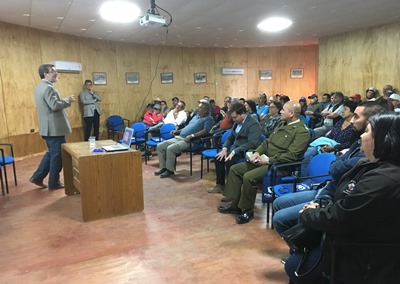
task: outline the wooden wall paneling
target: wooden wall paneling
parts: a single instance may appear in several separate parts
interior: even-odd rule
[[[341,90],[347,95],[358,92],[365,98],[365,90],[369,87],[373,86],[381,92],[384,85],[391,84],[398,88],[400,83],[400,66],[396,63],[399,56],[400,45],[399,36],[400,22],[378,27],[370,28],[320,39],[319,52],[318,84],[320,93]]]
[[[131,124],[142,119],[139,118],[144,114],[148,101],[143,99],[151,92],[149,87],[151,81],[150,64],[150,46],[135,44],[117,43],[116,45],[117,51],[116,65],[117,63],[118,87],[118,91],[122,100],[117,103],[121,104],[122,112],[126,114],[126,117],[131,120]],[[139,84],[126,84],[126,72],[139,72]]]
[[[279,62],[280,54],[280,47],[272,47],[268,48],[248,48],[248,98],[255,100],[256,104],[258,101],[258,95],[261,91],[267,94],[267,96],[273,96],[277,93],[280,93],[280,78],[281,80],[280,71],[280,66]],[[259,70],[272,70],[272,80],[260,80],[259,75]]]
[[[214,48],[187,48],[183,50],[183,71],[184,93],[180,94],[176,94],[181,100],[185,101],[187,109],[197,108],[199,99],[206,95],[216,100],[217,105],[223,104],[223,98],[217,97],[215,90]],[[194,73],[201,73],[204,72],[207,74],[207,82],[198,84],[194,83]]]
[[[281,87],[281,93],[289,96],[291,100],[297,100],[303,96],[307,97],[311,94],[316,92],[317,88],[316,82],[317,76],[317,71],[318,45],[309,45],[307,46],[301,46],[281,47],[280,56],[280,65]],[[303,68],[304,71],[303,78],[299,79],[292,79],[290,76],[290,70],[293,68]]]
[[[149,96],[145,98],[146,102],[151,102],[154,98],[159,98],[168,102],[166,103],[171,103],[171,99],[177,94],[184,94],[183,69],[183,52],[181,47],[157,47],[153,46],[150,48],[151,52],[151,56],[150,60],[151,64],[151,78],[153,79],[155,73],[155,77],[152,86],[152,92]],[[161,73],[173,73],[173,84],[161,84]],[[160,54],[160,48],[162,49]]]
[[[240,98],[242,97],[247,98],[247,87],[248,67],[247,69],[248,62],[248,58],[247,49],[231,48],[227,49],[221,48],[217,48],[215,51],[216,89],[216,95],[218,98],[222,98],[226,96],[230,96],[233,98]],[[244,68],[244,75],[223,75],[221,70],[225,67],[232,68]]]
[[[1,93],[0,106],[1,112],[0,133],[0,137],[8,137],[31,133],[30,130],[38,131],[38,126],[36,110],[34,99],[34,89],[36,84],[39,79],[38,70],[41,52],[39,39],[37,30],[20,27],[19,26],[0,23],[1,38],[0,45],[0,73]]]

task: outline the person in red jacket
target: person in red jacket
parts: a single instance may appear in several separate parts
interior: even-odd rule
[[[163,116],[161,112],[161,108],[159,104],[155,104],[152,110],[150,109],[148,109],[144,115],[144,117],[143,122],[148,126],[153,126],[162,121],[163,120]]]

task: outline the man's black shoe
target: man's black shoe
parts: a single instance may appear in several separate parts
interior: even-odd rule
[[[169,171],[168,169],[160,175],[160,178],[164,178],[169,177],[175,174],[174,173],[173,171]]]
[[[154,172],[155,177],[156,176],[160,176],[162,174],[166,171],[168,170],[165,168],[164,168],[156,172]]]
[[[254,218],[254,213],[252,209],[251,210],[247,210],[244,212],[239,216],[238,216],[236,220],[237,224],[245,224],[247,223]]]
[[[239,215],[243,213],[242,212],[239,208],[232,207],[231,205],[226,205],[228,206],[220,206],[218,207],[218,211],[219,213],[228,214],[235,214]]]

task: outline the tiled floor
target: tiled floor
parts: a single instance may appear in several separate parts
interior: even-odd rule
[[[214,186],[215,172],[210,172],[200,181],[199,156],[195,156],[194,174],[189,177],[189,157],[184,153],[178,160],[177,173],[173,178],[161,179],[152,175],[158,164],[157,157],[152,158],[146,167],[143,162],[145,207],[143,212],[107,219],[83,223],[80,205],[80,196],[65,196],[63,190],[52,192],[36,188],[28,180],[40,161],[41,156],[30,158],[17,162],[18,187],[14,186],[12,176],[9,180],[11,194],[0,197],[0,283],[187,283],[288,283],[279,258],[287,253],[286,247],[274,230],[265,228],[265,210],[258,199],[256,205],[256,218],[248,224],[237,226],[233,215],[219,214],[216,210],[220,196],[206,193],[206,188]]]

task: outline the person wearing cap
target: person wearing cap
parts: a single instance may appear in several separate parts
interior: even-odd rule
[[[373,87],[369,87],[366,91],[366,100],[370,101],[374,101],[378,98],[378,94],[377,90]]]
[[[260,120],[261,120],[268,114],[269,110],[269,108],[267,104],[267,98],[265,93],[260,93],[258,97],[258,103],[256,107],[258,116],[259,116]]]
[[[143,122],[148,126],[153,126],[157,124],[163,120],[163,116],[161,112],[161,108],[160,104],[155,104],[152,110],[150,109],[148,109],[144,115],[144,117]]]
[[[310,99],[310,103],[307,107],[307,111],[306,109],[305,114],[309,116],[310,120],[309,121],[308,127],[312,129],[314,129],[319,122],[320,122],[320,118],[315,115],[315,113],[321,114],[320,113],[322,112],[323,108],[323,107],[320,102],[319,104],[318,97],[316,94],[311,94],[313,95],[308,96],[309,101]]]
[[[360,103],[362,99],[361,95],[356,93],[349,97],[349,101],[350,100],[356,103]]]
[[[301,107],[301,115],[305,116],[305,112],[307,109],[307,101],[305,97],[301,97],[299,100],[299,103]]]
[[[392,104],[395,112],[400,112],[400,95],[395,93],[394,93],[389,96],[389,100]]]

